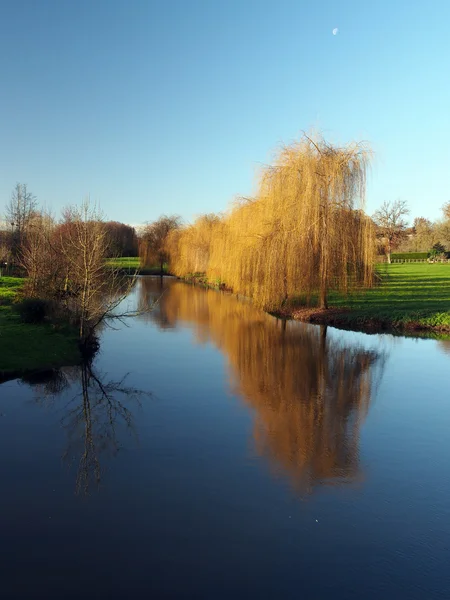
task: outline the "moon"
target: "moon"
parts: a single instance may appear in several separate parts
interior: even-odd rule
[[[337,35],[338,31],[339,31],[338,28],[334,28],[332,31],[332,32],[334,36]]]

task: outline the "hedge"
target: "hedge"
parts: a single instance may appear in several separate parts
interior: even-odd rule
[[[426,259],[430,256],[428,252],[411,252],[409,253],[392,253],[391,255],[391,259],[399,260],[418,259]]]

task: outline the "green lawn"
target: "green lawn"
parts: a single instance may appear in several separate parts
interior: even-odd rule
[[[416,323],[425,327],[450,328],[450,264],[407,263],[407,264],[378,265],[377,272],[381,280],[373,289],[355,291],[347,297],[334,293],[330,295],[330,306],[351,309],[346,318],[350,321],[358,319],[360,323],[373,319],[389,322],[401,327],[409,323]]]
[[[116,268],[131,269],[139,269],[140,263],[139,257],[119,257],[117,258],[111,259],[107,261],[107,264]]]
[[[8,374],[79,363],[80,359],[76,335],[66,328],[56,327],[50,324],[34,325],[22,323],[14,309],[13,303],[25,280],[16,278],[2,277],[0,281],[0,379],[7,378]]]
[[[148,267],[140,267],[140,261],[139,257],[119,257],[107,261],[107,265],[108,265],[117,269],[121,269],[129,274],[133,274],[136,272],[142,275],[151,275],[160,273],[160,269],[159,265],[152,266]],[[163,270],[167,274],[167,265],[164,265]]]

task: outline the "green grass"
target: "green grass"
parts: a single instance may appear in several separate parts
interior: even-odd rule
[[[382,281],[371,289],[355,291],[346,297],[337,293],[331,294],[329,300],[330,306],[351,309],[345,317],[349,322],[357,320],[361,323],[377,320],[392,324],[398,327],[403,327],[414,324],[439,329],[450,329],[450,264],[411,263],[407,264],[378,265],[377,272]]]
[[[139,257],[121,257],[117,258],[107,260],[107,265],[117,269],[123,270],[126,274],[133,274],[136,272],[142,275],[152,275],[160,273],[160,266],[158,265],[146,267],[140,267],[140,261]],[[167,266],[168,265],[164,265],[163,268],[164,273],[168,273]]]
[[[19,278],[11,277],[2,277],[0,280],[0,307],[5,306],[10,306],[13,302],[16,296],[23,284],[25,280]]]
[[[140,263],[139,257],[121,257],[107,260],[107,264],[113,267],[127,269],[139,269]]]
[[[81,357],[78,349],[76,333],[66,327],[56,327],[50,324],[34,325],[22,323],[14,308],[13,303],[24,283],[23,279],[3,277],[0,280],[0,380],[8,377],[8,375],[22,373],[28,371],[79,363]]]

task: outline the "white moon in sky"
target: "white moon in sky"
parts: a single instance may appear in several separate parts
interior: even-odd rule
[[[334,34],[332,35],[337,35],[338,31],[338,28],[334,28],[332,32]]]

